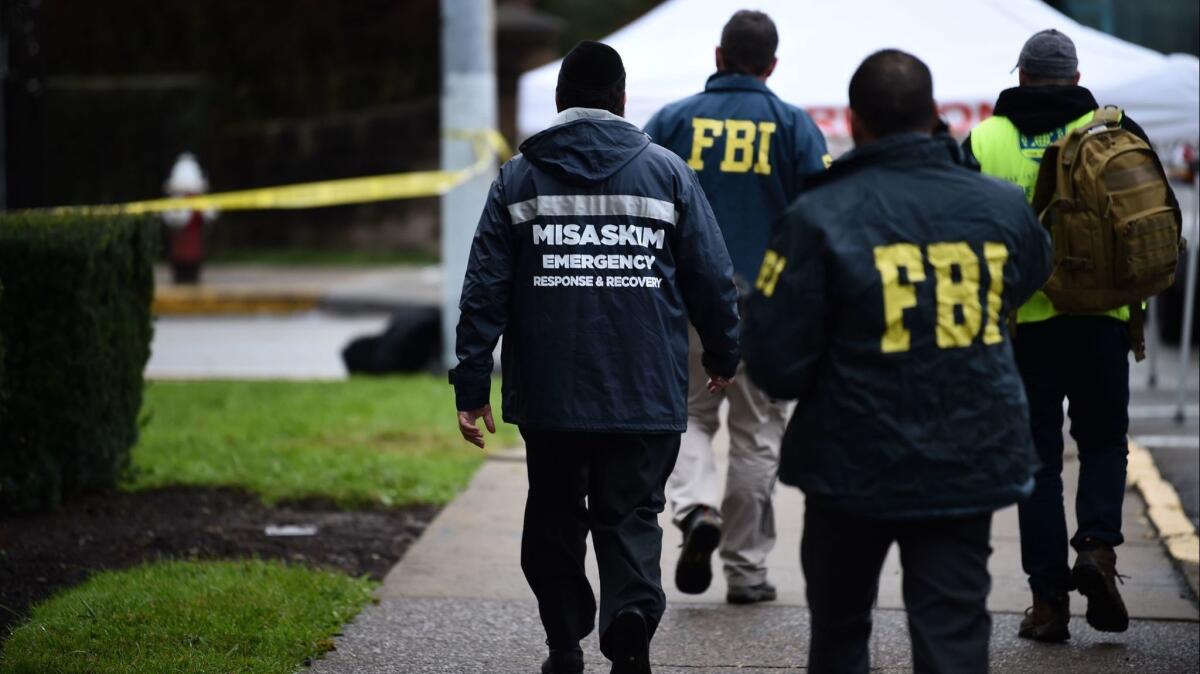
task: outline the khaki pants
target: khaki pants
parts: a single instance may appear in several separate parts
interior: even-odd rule
[[[702,346],[693,329],[690,335],[689,372],[689,414],[688,429],[682,438],[680,452],[666,489],[676,524],[680,524],[695,507],[706,506],[720,512],[723,522],[720,552],[728,587],[742,587],[756,585],[766,580],[766,558],[774,546],[776,536],[771,498],[778,471],[780,443],[792,405],[786,401],[773,401],[750,381],[743,364],[739,366],[734,383],[721,393],[709,394],[705,387],[708,377],[701,363]],[[729,400],[728,423],[730,439],[729,459],[724,498],[719,502],[719,485],[712,439],[719,426],[719,407],[724,399]]]

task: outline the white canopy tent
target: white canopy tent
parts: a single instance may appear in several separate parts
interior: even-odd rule
[[[849,146],[845,112],[848,80],[861,60],[878,49],[892,47],[911,52],[925,61],[933,72],[936,98],[956,134],[961,136],[990,113],[998,92],[1018,82],[1013,68],[1023,42],[1037,30],[1054,27],[1073,38],[1080,58],[1081,84],[1092,89],[1100,103],[1122,106],[1142,125],[1165,156],[1179,143],[1196,145],[1200,131],[1200,64],[1190,55],[1166,56],[1080,25],[1039,0],[762,0],[747,3],[716,0],[670,0],[605,39],[622,54],[627,73],[627,118],[641,126],[665,104],[702,90],[706,77],[715,70],[713,52],[723,26],[733,12],[743,7],[766,11],[777,24],[780,35],[778,67],[768,84],[781,98],[808,110],[837,153]],[[523,74],[519,83],[518,126],[522,138],[545,128],[555,113],[554,93],[560,61]]]
[[[767,84],[784,100],[805,108],[822,129],[835,155],[851,147],[846,120],[847,86],[854,69],[868,54],[883,48],[898,48],[917,55],[930,66],[942,115],[960,138],[988,115],[999,92],[1018,83],[1014,67],[1022,44],[1035,32],[1054,27],[1073,38],[1080,59],[1081,84],[1092,90],[1100,104],[1122,106],[1146,131],[1166,161],[1179,158],[1182,145],[1200,146],[1200,61],[1192,55],[1164,55],[1081,25],[1038,0],[756,0],[752,2],[713,0],[670,0],[603,40],[621,52],[627,72],[627,118],[641,126],[664,105],[702,90],[706,78],[715,70],[713,49],[719,41],[721,28],[735,10],[746,8],[766,11],[779,28],[778,68]],[[523,74],[518,91],[518,132],[524,138],[545,128],[556,113],[554,95],[561,60]],[[1197,235],[1197,190],[1176,190],[1186,201],[1185,236],[1194,242]],[[1193,307],[1197,245],[1189,245],[1189,269],[1184,307]],[[1177,405],[1181,420],[1186,379],[1180,378]],[[1181,344],[1190,343],[1191,321],[1185,317]],[[1188,349],[1182,349],[1179,372],[1187,372]]]

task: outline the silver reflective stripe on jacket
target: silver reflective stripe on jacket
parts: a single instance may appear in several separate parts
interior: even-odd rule
[[[543,195],[507,206],[513,225],[528,222],[540,216],[622,216],[649,218],[674,225],[679,218],[672,202],[643,196],[623,195],[590,194],[586,195]]]

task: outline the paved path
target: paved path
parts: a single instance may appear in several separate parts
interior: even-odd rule
[[[487,461],[466,491],[446,508],[386,579],[379,604],[368,608],[347,630],[336,651],[314,665],[313,671],[324,674],[392,672],[532,672],[544,654],[543,637],[533,600],[519,569],[519,539],[526,482],[523,463],[518,455]],[[1016,626],[1029,599],[1019,562],[1015,509],[998,512],[994,525],[990,608],[996,613],[993,641],[993,671],[1004,672],[1060,671],[1065,672],[1197,672],[1200,653],[1197,604],[1145,518],[1142,499],[1133,491],[1127,496],[1124,523],[1128,543],[1120,549],[1120,569],[1131,576],[1122,589],[1135,619],[1130,631],[1119,636],[1096,633],[1080,617],[1072,622],[1073,640],[1065,646],[1035,645],[1015,638]],[[796,489],[779,488],[776,503],[780,542],[770,558],[771,577],[780,586],[780,601],[750,608],[724,605],[724,584],[718,577],[710,591],[698,597],[682,595],[669,586],[680,536],[673,526],[665,527],[664,564],[670,606],[652,650],[657,672],[765,672],[804,667],[809,627],[797,552],[804,501]],[[894,548],[883,572],[873,643],[873,666],[886,671],[908,671],[910,656],[899,588],[900,573]],[[584,644],[590,671],[608,671],[593,634]],[[1073,486],[1078,465],[1073,455],[1067,461],[1067,483]],[[1085,603],[1077,597],[1072,608],[1081,615]],[[595,584],[595,565],[588,566]]]
[[[381,333],[387,322],[387,315],[340,317],[320,312],[307,312],[287,315],[176,317],[157,317],[151,347],[151,356],[146,368],[146,377],[153,379],[345,379],[347,373],[340,354],[342,349],[355,337]]]
[[[280,298],[341,314],[389,312],[403,306],[441,304],[442,271],[439,265],[403,265],[362,267],[241,264],[218,264],[205,267],[200,286],[176,286],[171,283],[169,269],[164,265],[157,266],[155,271],[158,294],[184,301],[196,293],[241,301],[226,303],[231,306],[244,305],[235,313],[252,313],[256,299],[268,306]]]
[[[157,316],[151,356],[146,372],[149,378],[342,379],[348,375],[339,353],[353,338],[382,332],[390,312],[400,307],[438,305],[441,300],[441,269],[437,266],[322,267],[234,264],[206,267],[202,285],[195,287],[172,286],[168,269],[161,265],[155,271],[160,296],[174,297],[172,303],[187,309],[184,315]],[[280,304],[306,307],[304,311],[278,312]]]

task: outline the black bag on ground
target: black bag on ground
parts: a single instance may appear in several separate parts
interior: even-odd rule
[[[424,371],[441,356],[441,310],[436,307],[405,307],[394,312],[383,334],[359,337],[350,342],[342,351],[342,357],[348,371],[352,374],[380,374]]]

